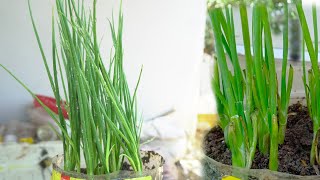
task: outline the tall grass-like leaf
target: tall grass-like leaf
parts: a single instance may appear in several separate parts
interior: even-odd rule
[[[316,1],[313,2],[312,9],[313,24],[314,36],[314,44],[313,44],[308,24],[306,19],[304,9],[300,0],[296,5],[297,12],[299,17],[303,35],[303,59],[302,63],[303,69],[303,77],[302,77],[305,89],[306,99],[310,117],[311,117],[313,124],[313,137],[311,150],[310,155],[310,161],[312,165],[316,164],[320,164],[319,152],[318,145],[320,125],[320,102],[319,104],[320,97],[319,92],[320,94],[320,79],[319,75],[318,54],[318,27],[317,12]],[[305,55],[304,51],[306,46],[307,48],[308,54],[310,58],[312,66],[310,70],[306,69]]]
[[[232,154],[232,164],[235,166],[250,168],[255,154],[256,148],[259,147],[260,152],[270,155],[269,168],[276,171],[278,167],[278,144],[282,142],[280,137],[285,130],[288,105],[292,86],[293,70],[290,65],[288,80],[287,80],[288,22],[288,5],[284,4],[286,22],[283,36],[284,46],[281,80],[281,94],[278,94],[278,88],[275,62],[270,24],[268,16],[269,12],[267,4],[257,3],[252,6],[252,34],[250,35],[246,3],[240,3],[239,6],[245,54],[246,70],[241,69],[237,51],[237,46],[232,7],[226,6],[224,14],[221,8],[209,7],[208,12],[211,18],[215,40],[215,46],[217,61],[216,61],[212,86],[217,99],[218,111],[220,119],[220,125],[224,132],[226,142]],[[231,63],[227,63],[229,57]],[[280,118],[277,116],[281,113]],[[253,50],[251,53],[251,46]]]
[[[96,8],[97,4],[96,0],[93,1],[92,10],[86,8],[83,0],[56,0],[56,18],[52,14],[52,69],[48,66],[49,62],[45,55],[40,39],[32,12],[31,6],[29,1],[29,10],[33,28],[52,90],[57,101],[58,113],[58,118],[41,102],[39,102],[55,121],[61,129],[64,153],[64,170],[80,172],[81,156],[83,156],[86,166],[87,174],[90,176],[109,173],[121,170],[124,157],[128,160],[135,171],[142,171],[142,161],[140,157],[140,141],[141,119],[139,122],[137,113],[136,98],[137,90],[142,71],[140,71],[137,84],[132,95],[130,92],[123,67],[123,47],[122,43],[123,21],[122,11],[119,12],[117,26],[115,24],[114,20],[110,22],[110,28],[112,36],[113,48],[110,54],[112,61],[107,69],[104,64],[99,47],[97,32]],[[62,99],[61,94],[65,95],[70,124],[70,130],[68,130],[65,120],[62,114]],[[10,71],[2,65],[0,65],[3,68],[21,84],[32,96],[39,101],[32,91],[24,84]],[[60,86],[63,90],[63,93],[60,92]],[[57,32],[55,26],[59,28]]]

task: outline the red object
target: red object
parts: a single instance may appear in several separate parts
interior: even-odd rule
[[[66,175],[61,174],[61,180],[70,180],[70,177]]]
[[[36,95],[37,98],[46,106],[52,111],[56,114],[60,114],[58,112],[58,108],[57,104],[56,99],[51,97],[40,95]],[[65,108],[66,103],[67,102],[63,101],[61,102],[60,102],[62,110],[62,115],[63,113],[64,118],[68,119],[68,114]],[[40,104],[36,98],[35,98],[33,103],[35,108],[39,108],[39,107],[43,108],[41,104]]]

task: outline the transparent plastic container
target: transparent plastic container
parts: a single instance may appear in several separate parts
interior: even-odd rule
[[[104,175],[89,176],[82,173],[70,172],[62,170],[64,161],[63,155],[58,155],[53,158],[53,170],[51,180],[81,180],[85,179],[102,180],[128,180],[132,179],[137,180],[163,180],[163,168],[164,160],[162,156],[152,151],[141,151],[141,156],[143,163],[143,172],[136,172],[125,170]]]
[[[242,180],[246,180],[244,179],[251,180],[313,180],[320,179],[320,176],[303,176],[295,175],[273,171],[266,169],[248,169],[235,167],[228,165],[226,165],[216,161],[213,159],[207,156],[205,156],[202,161],[203,167],[203,179],[206,180],[220,180],[224,177],[229,176],[233,176]]]
[[[279,172],[266,169],[250,169],[235,167],[218,162],[208,156],[204,156],[202,160],[202,164],[203,180],[219,180],[227,176],[233,176],[241,179],[242,180],[293,180],[297,179],[298,180],[315,180],[319,179],[320,180],[320,176],[312,175],[314,176],[302,176]],[[301,88],[302,87],[296,86],[292,88],[294,92],[290,100],[290,105],[294,104],[299,103],[306,105],[305,99],[300,94],[295,92],[300,92]],[[296,69],[300,70],[299,68]]]
[[[221,163],[205,155],[202,160],[202,164],[203,180],[220,180],[224,177],[229,176],[233,176],[241,179],[242,180],[315,180],[319,179],[320,180],[320,176],[312,175],[314,176],[302,176],[279,172],[266,169],[250,169],[235,167]],[[302,98],[299,93],[295,92],[300,92],[301,88],[297,86],[292,88],[294,92],[290,100],[290,104],[301,103],[306,106],[305,98]]]

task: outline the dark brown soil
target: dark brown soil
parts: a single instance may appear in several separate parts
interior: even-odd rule
[[[316,175],[314,168],[310,165],[309,160],[311,145],[311,143],[313,136],[312,122],[308,114],[308,109],[300,104],[295,104],[289,107],[289,113],[288,118],[287,127],[284,144],[279,146],[279,167],[278,171],[298,175]],[[205,154],[214,159],[224,164],[231,165],[231,154],[226,145],[224,141],[223,132],[220,127],[215,127],[205,136],[204,141],[204,148]],[[268,169],[268,165],[269,157],[260,153],[258,149],[257,149],[254,161],[253,162],[252,169]]]

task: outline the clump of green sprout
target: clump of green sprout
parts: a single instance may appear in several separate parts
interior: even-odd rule
[[[303,65],[303,77],[302,77],[305,89],[306,99],[308,110],[313,123],[313,137],[312,146],[310,154],[310,162],[313,166],[315,163],[320,164],[318,145],[320,126],[320,103],[319,105],[320,99],[320,82],[318,60],[318,38],[317,15],[317,8],[314,0],[312,7],[312,12],[314,32],[314,46],[313,44],[311,36],[301,1],[296,3],[296,7],[300,21],[302,29],[303,37],[302,59]],[[312,66],[310,70],[306,71],[305,54],[305,45],[308,51]]]
[[[29,9],[33,27],[48,77],[56,100],[59,112],[58,118],[38,99],[39,102],[57,123],[61,130],[64,153],[64,170],[80,172],[80,158],[82,153],[84,158],[88,175],[96,175],[110,173],[121,170],[124,159],[128,160],[135,171],[142,171],[142,163],[140,155],[140,139],[141,121],[138,116],[136,105],[136,92],[140,79],[140,75],[133,95],[131,95],[123,68],[123,49],[122,40],[123,18],[121,7],[119,12],[117,28],[113,18],[110,22],[110,26],[113,43],[113,53],[110,53],[111,58],[107,69],[104,65],[97,38],[96,11],[97,0],[93,0],[92,10],[88,11],[85,7],[84,2],[80,0],[55,0],[57,19],[52,14],[52,69],[49,67],[47,58],[45,55],[29,2]],[[67,125],[62,113],[62,93],[66,99],[66,107],[69,117],[70,125]],[[2,64],[1,66],[7,71],[23,86],[28,90],[34,98],[37,98],[33,92],[6,68]],[[59,28],[56,34],[55,24]]]
[[[283,33],[283,55],[280,93],[278,93],[278,86],[273,45],[267,5],[257,3],[252,6],[252,35],[250,36],[247,7],[246,3],[240,3],[238,6],[240,11],[241,23],[245,53],[245,70],[241,69],[237,51],[236,35],[235,31],[232,7],[218,8],[211,6],[208,10],[213,28],[215,40],[216,60],[212,84],[217,100],[219,119],[219,123],[224,132],[225,140],[232,154],[232,162],[233,166],[251,168],[257,146],[263,154],[269,154],[269,168],[272,170],[278,170],[278,145],[284,142],[287,119],[287,113],[293,78],[293,69],[290,65],[288,78],[287,76],[288,42],[288,4],[283,2],[285,17]],[[253,48],[253,54],[251,51],[251,43]],[[252,44],[250,40],[252,38]]]

